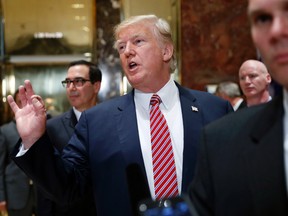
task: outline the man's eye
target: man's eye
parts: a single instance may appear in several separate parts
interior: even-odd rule
[[[75,79],[76,84],[77,83],[80,83],[84,80],[80,79]]]
[[[261,15],[256,16],[254,20],[254,23],[257,24],[264,24],[270,22],[271,22],[272,18],[270,15],[265,14],[261,14]]]
[[[257,77],[257,75],[253,74],[254,75],[251,75],[248,77],[252,79]]]
[[[124,45],[119,45],[118,48],[118,52],[124,52],[122,51],[126,48],[125,47]]]
[[[138,40],[135,40],[135,44],[139,44],[144,40],[140,39],[136,39]]]

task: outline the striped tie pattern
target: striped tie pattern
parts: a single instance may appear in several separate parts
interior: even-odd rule
[[[161,111],[159,107],[161,102],[161,98],[157,94],[153,94],[150,101],[151,108],[150,109],[150,125],[152,156],[153,167],[154,183],[156,199],[159,200],[165,198],[173,197],[179,195],[177,183],[177,179],[176,170],[172,145],[169,129],[164,116]]]

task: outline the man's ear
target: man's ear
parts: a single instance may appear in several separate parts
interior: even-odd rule
[[[96,82],[92,85],[94,85],[95,93],[96,91],[97,95],[100,90],[101,86],[101,82],[99,81]]]
[[[271,75],[268,73],[267,76],[266,74],[267,82],[270,84],[272,80]]]
[[[172,44],[166,44],[164,48],[163,49],[163,59],[164,61],[168,61],[172,58],[173,54],[173,49],[174,49]]]

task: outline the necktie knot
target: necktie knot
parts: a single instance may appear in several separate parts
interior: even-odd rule
[[[161,102],[161,98],[156,94],[153,94],[150,101],[150,105],[154,106],[154,105],[158,104],[158,106]]]

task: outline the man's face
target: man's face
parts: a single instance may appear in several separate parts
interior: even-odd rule
[[[239,83],[244,95],[248,98],[255,97],[261,97],[263,93],[263,92],[267,91],[267,89],[270,83],[271,79],[270,80],[270,75],[267,73],[262,72],[256,64],[250,63],[246,63],[240,68],[239,73]]]
[[[98,93],[100,89],[100,82],[97,82],[93,84],[89,81],[83,83],[83,86],[78,87],[76,86],[72,83],[66,88],[67,97],[71,105],[71,106],[75,107],[78,111],[83,111],[95,105],[96,103],[96,98]],[[89,75],[89,67],[85,65],[76,65],[69,68],[67,74],[66,80],[74,80],[77,78],[81,78],[86,80],[90,80]]]
[[[249,0],[248,13],[251,24],[251,28],[252,38],[256,46],[259,50],[261,55],[271,74],[274,79],[288,89],[288,0]]]
[[[125,28],[119,32],[117,42],[117,47],[121,60],[122,66],[129,81],[131,85],[135,88],[145,92],[155,92],[159,90],[158,87],[161,86],[161,87],[168,81],[170,76],[169,65],[168,61],[171,59],[173,52],[173,48],[166,45],[161,45],[153,33],[152,27],[148,26],[144,23],[140,25],[133,25]]]

